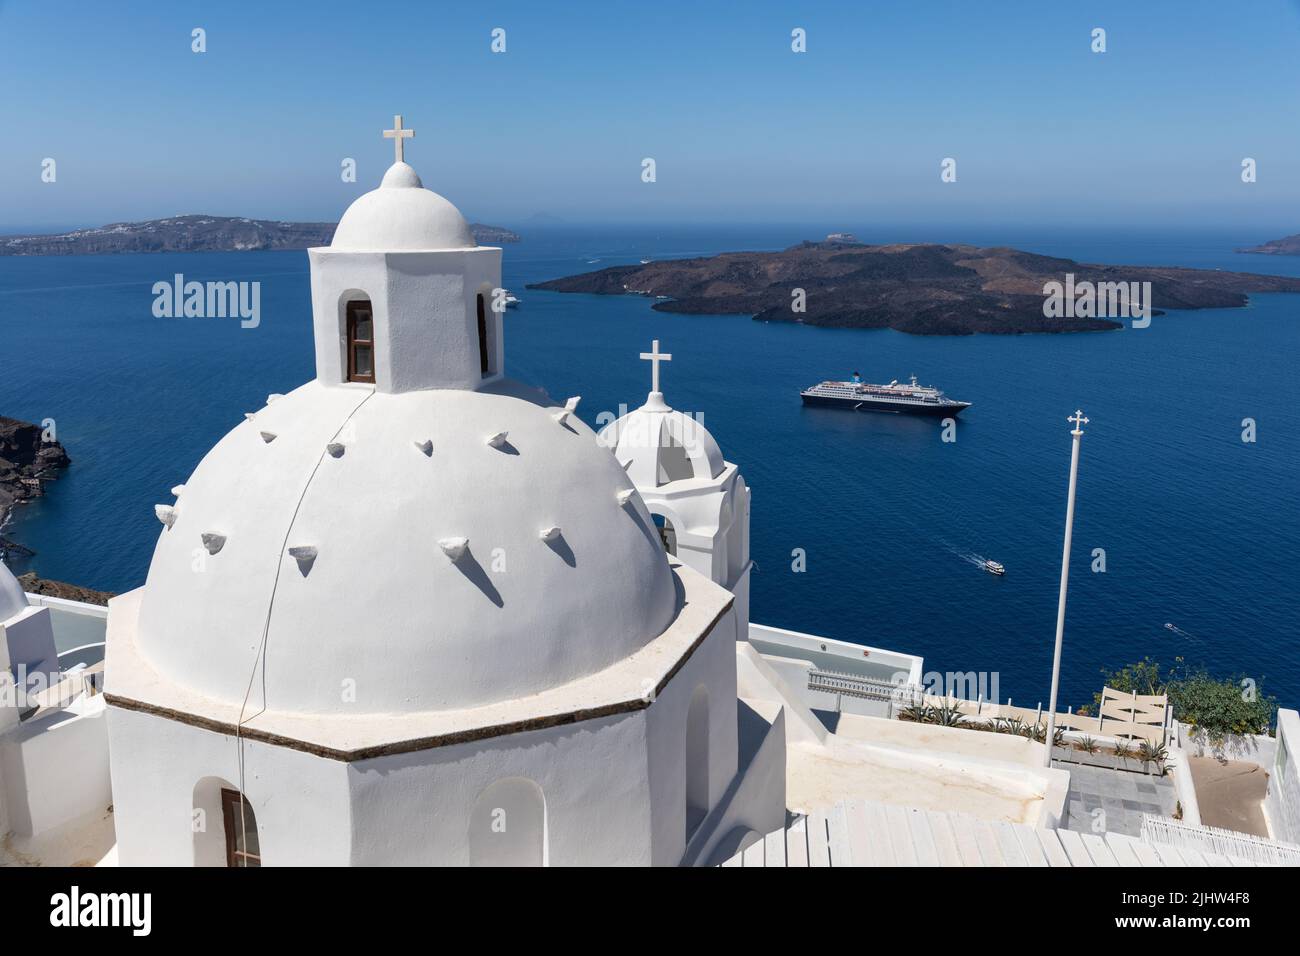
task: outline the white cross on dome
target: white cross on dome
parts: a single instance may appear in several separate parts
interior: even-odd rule
[[[382,131],[385,138],[394,139],[395,155],[395,163],[404,163],[404,139],[415,137],[413,129],[404,129],[402,125],[402,116],[399,114],[394,116],[394,129]]]
[[[660,353],[659,348],[659,340],[652,340],[652,351],[640,353],[640,359],[652,362],[652,393],[660,394],[660,361],[672,361],[672,355],[668,353]]]

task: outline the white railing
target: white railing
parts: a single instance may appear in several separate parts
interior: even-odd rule
[[[1300,846],[1292,845],[1216,827],[1196,826],[1168,818],[1144,813],[1141,828],[1141,838],[1148,843],[1157,843],[1236,858],[1263,865],[1300,866]]]
[[[903,707],[923,701],[924,695],[921,688],[911,685],[902,685],[891,682],[813,668],[808,673],[808,689],[837,695],[836,712],[842,711],[841,698],[845,696],[861,699],[889,703],[889,715],[892,719],[895,707]]]

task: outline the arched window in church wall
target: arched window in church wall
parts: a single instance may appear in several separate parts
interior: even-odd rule
[[[701,684],[694,691],[688,708],[685,745],[686,834],[688,839],[705,819],[709,809],[709,712],[707,688]]]
[[[470,866],[547,866],[547,831],[545,798],[541,787],[525,777],[500,779],[484,789],[477,799],[471,812],[468,835]]]
[[[219,777],[204,777],[196,784],[193,793],[191,825],[193,835],[194,865],[200,867],[259,867],[261,863],[259,831],[252,806],[234,785]]]
[[[223,789],[221,794],[225,835],[227,867],[261,867],[260,842],[255,815],[246,797],[234,789]]]

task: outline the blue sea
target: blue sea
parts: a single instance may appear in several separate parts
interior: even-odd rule
[[[1168,313],[1141,330],[1072,335],[917,337],[886,331],[825,330],[731,316],[677,316],[652,312],[648,300],[524,291],[525,283],[638,260],[784,247],[854,223],[807,226],[677,229],[548,227],[505,247],[505,281],[524,301],[506,320],[507,372],[563,397],[581,394],[584,420],[644,401],[650,370],[637,357],[655,337],[674,358],[662,371],[667,400],[703,420],[752,486],[753,619],[765,623],[923,655],[927,670],[997,672],[999,695],[1031,707],[1048,694],[1070,450],[1068,415],[1080,407],[1091,420],[1082,442],[1075,540],[1062,671],[1062,704],[1089,704],[1106,668],[1149,656],[1171,664],[1177,657],[1224,675],[1248,673],[1292,707],[1300,700],[1294,570],[1300,531],[1300,431],[1289,399],[1300,354],[1300,296],[1256,295],[1245,309]],[[0,259],[0,413],[36,422],[51,417],[74,463],[39,501],[19,510],[6,533],[37,552],[15,568],[87,586],[123,592],[143,583],[160,527],[152,512],[219,438],[274,392],[286,392],[314,375],[306,254],[300,251]],[[1235,254],[1232,249],[1272,237],[1256,235],[952,229],[874,226],[855,230],[863,241],[942,241],[1005,245],[1092,262],[1176,265],[1300,275],[1300,259]],[[961,417],[956,443],[944,443],[938,422],[802,407],[799,389],[857,369],[871,382],[917,376],[974,405]],[[244,330],[235,319],[155,319],[150,286],[177,273],[196,280],[259,280],[262,285],[262,324]],[[1007,576],[997,579],[977,567],[981,556],[1004,562]],[[1241,441],[1244,418],[1257,421],[1258,441]],[[1105,573],[1092,571],[1094,549],[1105,549]],[[796,548],[806,554],[806,572],[791,570]]]

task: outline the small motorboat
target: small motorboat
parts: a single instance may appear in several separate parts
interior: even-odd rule
[[[1001,575],[1005,574],[1005,568],[1001,563],[987,558],[984,562],[983,566],[985,570],[995,575]]]

